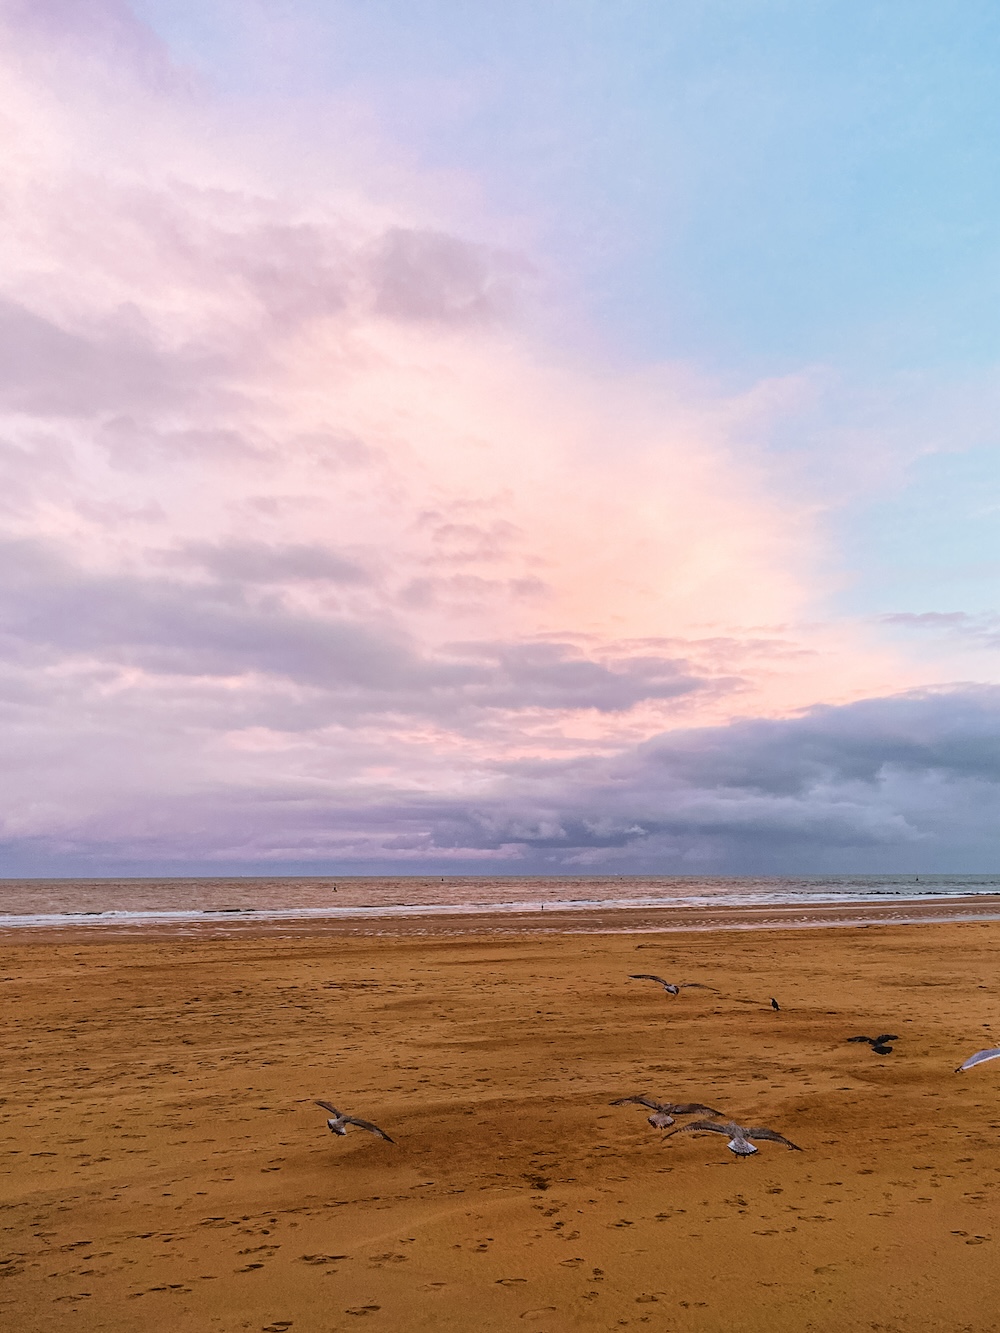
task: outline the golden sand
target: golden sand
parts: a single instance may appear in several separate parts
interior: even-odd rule
[[[996,970],[1000,924],[955,924],[667,935],[529,935],[405,938],[120,938],[96,932],[56,942],[7,935],[2,947],[3,1042],[0,1327],[34,1333],[372,1330],[506,1330],[529,1333],[636,1328],[683,1333],[991,1330],[1000,1328],[1000,1062],[958,1075],[953,1068],[976,1049],[1000,1041]],[[611,1098],[641,1092],[709,1102],[745,1123],[772,1125],[804,1148],[800,1154],[768,1142],[746,1163],[732,1158],[721,1135],[664,1137],[637,1108],[609,1108]],[[342,1139],[328,1135],[315,1096],[383,1125],[395,1146],[355,1129]],[[637,970],[708,983],[720,993],[688,989],[675,999],[626,975]],[[882,1058],[847,1036],[899,1032],[894,1052]]]

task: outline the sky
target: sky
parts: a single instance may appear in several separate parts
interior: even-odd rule
[[[1000,855],[1000,457],[1000,15],[994,5],[794,0],[517,0],[0,0],[0,348],[0,875],[992,873]]]

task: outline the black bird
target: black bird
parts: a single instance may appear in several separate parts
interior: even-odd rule
[[[770,1004],[773,1010],[778,1011],[780,1010],[780,1006],[776,999],[773,996],[770,1000]]]
[[[892,1053],[893,1046],[886,1044],[899,1039],[898,1035],[883,1033],[873,1038],[861,1035],[847,1039],[849,1043],[866,1043],[870,1045],[875,1053],[882,1054]]]

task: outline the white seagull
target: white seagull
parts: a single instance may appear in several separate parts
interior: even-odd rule
[[[977,1065],[1000,1057],[1000,1047],[980,1050],[970,1057],[961,1065],[957,1068],[955,1072],[961,1072],[972,1068]]]
[[[669,994],[676,996],[682,987],[714,990],[715,988],[698,983],[672,983],[654,974],[629,974],[629,979],[642,979],[654,981],[662,987]]]
[[[317,1100],[316,1104],[325,1110],[331,1113],[332,1118],[327,1119],[327,1127],[332,1133],[342,1136],[346,1135],[346,1125],[353,1125],[370,1132],[390,1143],[395,1143],[386,1133],[373,1123],[341,1113],[330,1102],[323,1100]]]
[[[775,1131],[761,1127],[743,1127],[731,1121],[722,1123],[703,1120],[699,1120],[672,1131],[666,1137],[685,1132],[711,1131],[729,1135],[728,1149],[740,1158],[755,1154],[758,1150],[749,1140],[753,1139],[779,1142],[796,1151],[804,1151],[800,1147]]]

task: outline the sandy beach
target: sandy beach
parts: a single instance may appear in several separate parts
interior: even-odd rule
[[[504,1330],[532,1333],[645,1327],[687,1333],[997,1330],[1000,1156],[1000,1062],[960,1075],[953,1068],[976,1049],[1000,1041],[996,970],[1000,923],[898,924],[878,920],[859,927],[650,934],[531,932],[378,936],[301,931],[293,939],[243,928],[231,935],[9,932],[0,944],[5,1084],[0,1104],[3,1174],[0,1323],[25,1330],[175,1331]],[[772,1125],[804,1148],[800,1154],[768,1142],[746,1163],[732,1158],[720,1134],[664,1138],[636,1107],[610,1108],[611,1099],[639,1092],[709,1102],[745,1124]],[[314,1097],[384,1126],[394,1146],[359,1130],[331,1137]],[[717,987],[669,996],[631,973],[652,972]],[[845,1038],[888,1030],[901,1035],[888,1057]]]

